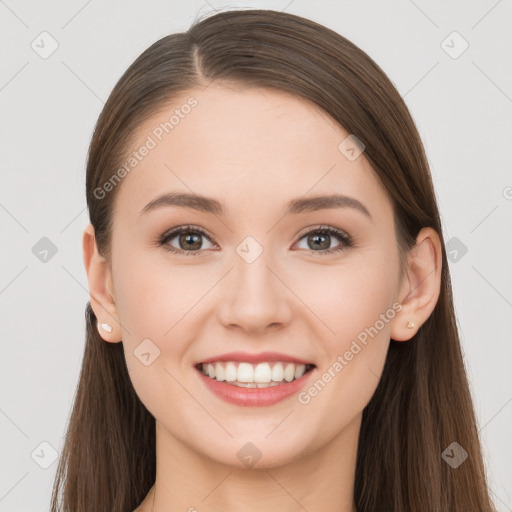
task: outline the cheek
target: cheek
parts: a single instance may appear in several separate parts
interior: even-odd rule
[[[200,317],[202,300],[223,274],[214,275],[214,271],[198,267],[181,267],[172,264],[165,254],[156,254],[160,249],[153,249],[151,254],[147,251],[133,251],[127,254],[119,250],[115,254],[113,265],[116,270],[114,274],[114,285],[117,309],[122,327],[122,337],[127,366],[133,383],[138,395],[152,413],[156,415],[160,402],[171,397],[175,401],[183,392],[173,379],[182,373],[190,362],[187,352],[193,340],[199,337],[202,324]]]
[[[126,329],[123,340],[132,346],[145,338],[150,338],[167,350],[179,351],[179,345],[172,341],[174,334],[188,324],[194,315],[193,307],[209,289],[213,277],[201,272],[191,271],[173,264],[162,255],[157,258],[152,257],[148,252],[140,251],[119,258],[116,262],[115,287],[118,312]],[[159,252],[165,249],[152,249]]]
[[[333,435],[339,431],[340,425],[345,425],[360,414],[373,395],[380,379],[389,346],[391,321],[401,307],[395,301],[395,291],[397,286],[398,262],[389,257],[385,258],[374,252],[353,260],[343,267],[324,269],[323,280],[317,269],[316,275],[310,275],[310,306],[322,320],[316,327],[319,338],[319,357],[321,352],[321,366],[317,370],[316,380],[297,397],[299,403],[317,429],[321,427]],[[313,285],[320,282],[325,286]]]
[[[386,320],[395,313],[392,307],[398,285],[398,256],[374,249],[351,253],[337,265],[313,265],[309,263],[307,268],[290,270],[287,279],[292,285],[297,296],[301,298],[311,314],[307,315],[311,320],[317,335],[329,354],[345,348],[349,342],[377,322],[377,327],[384,337],[389,334],[390,326]],[[387,316],[382,324],[381,318],[387,311]]]
[[[370,330],[375,338],[380,333],[384,339],[390,334],[390,321],[394,315],[393,304],[393,292],[395,287],[391,285],[386,277],[373,269],[360,272],[354,270],[340,277],[340,286],[332,288],[329,294],[331,299],[330,306],[326,303],[324,307],[329,307],[329,317],[336,333],[334,337],[340,348],[345,348],[347,343],[357,338],[364,343],[366,333]]]
[[[124,254],[112,263],[116,271],[114,275],[114,285],[117,309],[122,327],[122,337],[126,362],[136,390],[144,395],[144,402],[159,394],[158,389],[171,375],[164,376],[165,368],[169,368],[169,362],[180,361],[184,348],[179,340],[184,338],[177,335],[186,321],[189,300],[186,295],[193,293],[185,287],[181,273],[154,266],[143,253],[138,254],[134,251],[128,255]]]
[[[378,376],[385,357],[390,335],[391,322],[397,311],[393,308],[398,281],[398,258],[384,251],[366,250],[350,256],[339,265],[310,267],[307,281],[297,282],[298,294],[315,314],[311,316],[317,339],[322,341],[319,345],[319,355],[323,363],[328,366],[334,363],[338,355],[342,355],[349,351],[346,358],[353,368],[363,366],[372,368]]]

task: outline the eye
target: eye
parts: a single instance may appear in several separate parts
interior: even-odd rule
[[[183,227],[176,228],[165,234],[162,237],[159,241],[159,245],[172,252],[188,255],[195,255],[202,249],[208,249],[213,246],[207,233],[202,228],[191,226],[181,226]],[[205,247],[201,238],[206,238],[211,247]],[[169,243],[176,239],[177,247]]]
[[[320,254],[334,253],[345,249],[353,245],[351,237],[340,230],[329,226],[321,226],[309,228],[305,235],[302,236],[299,241],[305,238],[305,243],[310,247],[298,247],[311,250],[315,253]],[[337,246],[331,247],[331,243],[333,238],[339,242]]]
[[[168,251],[183,255],[196,255],[204,249],[211,249],[213,246],[210,236],[201,228],[189,225],[175,228],[166,233],[158,240],[158,244]],[[309,250],[316,254],[325,254],[334,253],[353,246],[352,238],[349,235],[338,229],[330,226],[318,226],[309,228],[305,234],[300,237],[298,244],[304,239],[307,246],[298,248]],[[331,247],[333,239],[339,243],[333,247]],[[202,238],[208,240],[206,248],[202,240]]]

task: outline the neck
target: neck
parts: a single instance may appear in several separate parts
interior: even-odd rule
[[[246,512],[258,512],[262,510],[285,512],[324,510],[335,512],[356,512],[353,496],[357,449],[361,416],[354,421],[335,437],[314,452],[308,452],[307,447],[290,462],[273,467],[257,464],[251,468],[239,468],[218,463],[194,450],[169,433],[160,423],[156,424],[157,465],[156,480],[143,503],[135,512],[212,512],[220,510],[224,512],[234,512],[242,509]]]

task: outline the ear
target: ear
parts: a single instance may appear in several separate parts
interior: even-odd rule
[[[92,308],[98,321],[97,327],[100,334],[103,339],[108,342],[115,343],[121,341],[121,330],[118,318],[117,310],[114,299],[111,270],[106,259],[99,253],[96,242],[94,227],[90,223],[85,229],[83,235],[83,257],[89,285],[90,299]],[[101,327],[102,322],[108,324],[112,327],[112,331],[109,332]]]
[[[439,298],[441,284],[442,256],[441,242],[438,234],[432,227],[422,228],[417,237],[415,246],[407,253],[407,267],[400,285],[399,301],[402,305],[402,309],[393,319],[391,323],[391,338],[396,341],[406,341],[413,337],[421,326],[432,313]]]

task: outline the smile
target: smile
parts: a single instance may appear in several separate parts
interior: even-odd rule
[[[213,359],[195,365],[197,373],[208,390],[223,401],[239,406],[270,406],[296,394],[310,379],[316,368],[315,364],[309,364],[299,360],[295,362],[278,360],[282,359],[275,354],[268,361],[262,360],[262,355],[251,357],[257,361],[252,362],[243,361],[241,357],[238,361],[229,360],[227,356],[223,356],[221,361]]]
[[[219,382],[224,382],[236,386],[248,388],[264,388],[278,385],[288,383],[300,378],[307,372],[312,369],[314,365],[308,364],[298,364],[290,362],[265,362],[257,364],[253,364],[246,362],[235,362],[222,362],[202,363],[197,366],[204,375]]]

